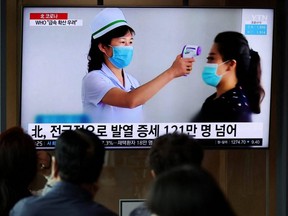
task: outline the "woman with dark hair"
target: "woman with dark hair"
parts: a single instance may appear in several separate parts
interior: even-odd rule
[[[28,134],[24,133],[23,129],[19,127],[14,127],[5,131],[0,134],[0,215],[3,216],[9,215],[10,210],[18,200],[31,195],[31,194],[28,188],[30,184],[36,175],[37,171],[37,155],[33,139]]]
[[[202,74],[203,81],[207,84],[216,88],[216,92],[206,99],[198,116],[191,121],[198,122],[248,122],[252,121],[252,113],[259,114],[260,112],[260,103],[262,102],[265,92],[261,85],[261,73],[260,58],[257,52],[250,48],[247,40],[242,33],[229,31],[220,33],[216,36],[207,59],[207,63]]]
[[[234,216],[236,215],[229,202],[213,177],[205,170],[198,166],[185,165],[176,167],[163,173],[158,176],[152,186],[147,199],[147,205],[151,212],[159,216],[210,216],[214,215],[221,216]]]
[[[131,62],[133,54],[133,38],[135,34],[134,30],[129,26],[121,10],[117,8],[106,8],[97,14],[91,25],[92,29],[91,47],[88,56],[88,72],[83,79],[82,84],[82,101],[84,112],[90,117],[92,122],[112,122],[116,123],[131,122],[143,122],[142,105],[155,95],[158,91],[175,78],[191,73],[193,58],[181,58],[181,54],[177,56],[171,67],[152,80],[141,86],[137,80],[131,75],[125,72],[123,68],[127,67]]]

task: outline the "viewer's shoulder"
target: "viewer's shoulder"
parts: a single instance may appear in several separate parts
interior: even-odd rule
[[[96,213],[96,215],[103,216],[118,216],[118,214],[117,214],[111,210],[109,209],[105,206],[99,203],[93,201],[92,208],[90,208],[89,212],[92,212],[93,214]]]
[[[36,200],[37,200],[41,197],[39,196],[32,196],[24,198],[17,202],[11,210],[9,215],[12,216],[31,216],[32,214],[32,212],[30,212],[36,208],[36,206],[34,204]],[[33,205],[33,209],[32,207]]]

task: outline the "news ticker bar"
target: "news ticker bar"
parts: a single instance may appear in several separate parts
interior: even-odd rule
[[[201,145],[205,148],[213,148],[211,149],[220,148],[240,148],[257,147],[261,147],[263,144],[263,139],[259,138],[260,139],[197,139],[200,145]],[[121,149],[149,149],[153,143],[154,139],[148,139],[142,140],[144,139],[130,140],[126,140],[120,139],[122,140],[102,140],[103,143],[106,149],[114,150]],[[41,149],[50,150],[54,149],[56,145],[56,140],[35,140],[35,144],[37,149]]]
[[[28,133],[34,138],[37,148],[54,148],[57,140],[61,133],[67,130],[73,130],[81,128],[84,128],[93,132],[98,135],[108,149],[127,148],[149,148],[152,144],[154,139],[164,134],[177,132],[180,133],[184,133],[198,140],[206,147],[226,146],[224,147],[245,146],[263,146],[263,123],[134,123],[114,124],[110,123],[100,124],[79,124],[81,123],[73,124],[68,123],[62,124],[51,124],[37,124],[33,123],[28,125]]]

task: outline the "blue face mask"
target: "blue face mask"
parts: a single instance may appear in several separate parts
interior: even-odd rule
[[[109,56],[109,61],[116,67],[120,69],[121,69],[129,65],[132,59],[133,53],[133,47],[131,46],[111,46],[113,50],[113,54],[110,58]]]
[[[219,64],[211,63],[206,63],[206,65],[204,67],[202,74],[202,78],[204,82],[208,85],[215,87],[219,84],[223,75],[219,75],[217,74],[217,70],[220,65],[224,64],[229,61],[225,61],[218,65]]]

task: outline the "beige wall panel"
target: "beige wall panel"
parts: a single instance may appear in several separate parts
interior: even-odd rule
[[[18,77],[17,73],[19,65],[16,63],[19,62],[17,48],[18,42],[18,36],[19,30],[17,27],[17,22],[18,14],[16,9],[17,7],[17,0],[10,0],[6,2],[7,6],[7,32],[6,36],[7,40],[7,46],[6,44],[7,49],[6,53],[7,57],[7,71],[6,80],[7,84],[6,95],[6,126],[9,127],[17,125],[18,120],[17,116],[19,111],[18,110],[19,105],[18,102],[18,90],[17,86],[18,82]]]
[[[227,161],[227,187],[228,189],[226,193],[233,206],[235,210],[238,215],[266,215],[266,208],[268,203],[266,203],[268,195],[269,194],[267,189],[268,187],[269,175],[268,164],[266,158],[268,154],[267,150],[232,150],[228,152]]]
[[[146,1],[140,0],[103,0],[104,6],[181,6],[183,2],[182,0],[144,0]],[[55,0],[51,1],[43,0],[24,0],[22,1],[23,5],[71,5],[92,5],[96,6],[98,1],[96,0]]]
[[[125,151],[117,150],[115,151],[108,151],[107,153],[106,164],[101,177],[99,193],[96,196],[96,200],[111,208],[117,212],[119,207],[118,205],[119,199],[141,199],[145,198],[146,194],[153,179],[147,165],[147,158],[148,150],[131,150]]]
[[[195,7],[208,6],[206,7],[220,6],[224,6],[225,4],[225,0],[190,0],[189,2],[189,6]]]
[[[140,0],[127,0],[123,1],[119,0],[104,0],[104,4],[107,5],[127,6],[180,6],[184,3],[183,2],[182,0],[144,0],[146,1]]]
[[[53,6],[57,6],[61,5],[70,6],[87,5],[97,5],[97,0],[53,0],[49,1],[45,0],[23,0],[22,3],[24,5],[29,5],[38,6],[42,5]]]

